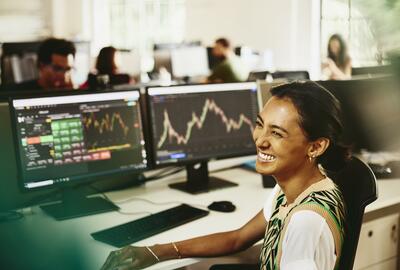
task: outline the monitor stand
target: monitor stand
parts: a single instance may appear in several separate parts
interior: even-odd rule
[[[117,210],[120,208],[108,200],[98,197],[92,197],[88,198],[82,191],[72,187],[62,189],[62,201],[57,203],[40,206],[43,211],[57,220],[62,220],[95,214],[111,211]]]
[[[187,177],[187,181],[185,182],[174,183],[169,185],[169,187],[193,194],[197,194],[207,192],[213,190],[229,187],[237,186],[238,184],[218,178],[214,177],[209,177],[208,166],[207,160],[202,162],[186,165]]]

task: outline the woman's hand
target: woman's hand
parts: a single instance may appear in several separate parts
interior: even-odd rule
[[[123,248],[118,250],[116,250],[111,252],[108,257],[106,261],[100,270],[109,270],[116,269],[120,270],[125,269],[141,269],[151,265],[157,263],[158,261],[147,249],[146,247],[139,247],[127,246]]]

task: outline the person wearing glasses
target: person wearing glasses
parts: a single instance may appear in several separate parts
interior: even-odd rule
[[[52,38],[48,38],[42,42],[38,50],[37,57],[37,64],[39,76],[37,79],[32,80],[10,86],[8,89],[12,91],[17,90],[47,90],[65,88],[73,88],[73,83],[71,77],[71,72],[73,68],[76,49],[73,43],[64,39]]]

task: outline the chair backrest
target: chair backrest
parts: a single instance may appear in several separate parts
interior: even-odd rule
[[[344,168],[337,172],[327,172],[328,176],[336,183],[342,192],[347,209],[345,235],[344,242],[339,263],[339,269],[352,269],[353,267],[355,257],[362,223],[364,212],[366,206],[377,199],[378,193],[377,195],[376,179],[371,169],[364,162],[353,156]]]

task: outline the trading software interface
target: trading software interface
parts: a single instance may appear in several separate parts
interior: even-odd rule
[[[149,88],[148,93],[150,101],[150,114],[152,121],[153,147],[155,154],[155,163],[159,164],[209,158],[243,154],[250,154],[256,151],[252,137],[254,125],[258,112],[256,83],[238,83],[236,84],[224,84],[180,86]]]
[[[146,155],[144,144],[139,104],[139,93],[135,91],[127,91],[125,92],[105,93],[12,100],[12,104],[15,114],[15,127],[18,145],[20,172],[26,188],[33,188],[71,180],[80,176],[97,175],[116,171],[146,168]]]

